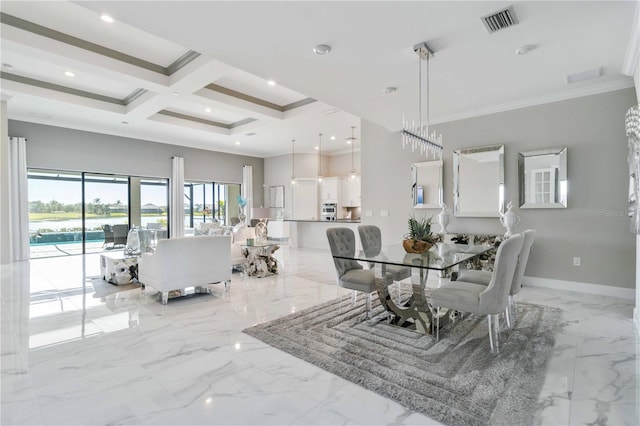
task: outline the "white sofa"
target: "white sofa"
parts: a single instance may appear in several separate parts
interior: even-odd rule
[[[150,286],[162,293],[162,303],[167,304],[170,291],[177,290],[184,295],[184,288],[195,287],[195,292],[208,292],[207,287],[200,287],[211,283],[224,282],[227,290],[230,282],[232,270],[230,236],[200,236],[198,237],[187,237],[159,240],[155,253],[144,253],[138,260],[138,279],[145,286]]]

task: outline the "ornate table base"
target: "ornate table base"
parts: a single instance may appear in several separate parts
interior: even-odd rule
[[[100,255],[100,266],[103,279],[113,284],[120,285],[132,283],[134,279],[137,279],[138,257],[136,256],[127,256],[123,253],[112,253],[104,253]]]
[[[385,276],[385,270],[384,265],[376,265],[376,285],[379,298],[381,305],[391,314],[389,323],[396,326],[416,331],[425,334],[435,334],[436,321],[437,310],[428,302],[425,292],[425,287],[427,276],[427,269],[420,269],[419,279],[419,283],[414,283],[412,273],[412,293],[408,300],[401,302],[399,296],[395,302],[389,291],[389,287],[381,277]],[[439,314],[440,318],[439,323],[441,329],[452,318],[448,309],[441,309]]]
[[[248,276],[265,277],[273,275],[278,272],[278,261],[272,256],[274,252],[278,250],[280,246],[276,244],[262,244],[264,245],[246,246],[243,245],[242,252],[246,260],[245,263],[245,272]]]

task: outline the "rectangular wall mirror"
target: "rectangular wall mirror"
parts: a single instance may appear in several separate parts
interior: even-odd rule
[[[269,207],[274,208],[284,208],[284,186],[269,186]]]
[[[499,213],[503,211],[504,205],[504,145],[495,145],[482,147],[458,150],[454,151],[453,159],[454,177],[454,216],[459,217],[499,217]]]
[[[518,157],[519,181],[519,202],[520,208],[566,208],[568,192],[567,183],[567,147],[562,147],[519,153]]]
[[[412,182],[412,196],[414,208],[440,208],[443,201],[443,165],[442,161],[426,161],[428,162],[414,163],[411,168]]]

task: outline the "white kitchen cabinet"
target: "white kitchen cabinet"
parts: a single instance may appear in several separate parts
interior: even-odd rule
[[[324,178],[320,185],[320,197],[321,203],[334,203],[338,204],[341,200],[341,190],[340,179],[337,177],[327,177],[329,178]]]
[[[342,207],[361,207],[361,180],[360,176],[357,176],[353,179],[347,177],[342,179]]]

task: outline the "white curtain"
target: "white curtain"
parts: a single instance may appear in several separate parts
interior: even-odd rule
[[[28,196],[27,191],[28,186],[27,181],[26,142],[25,138],[10,137],[9,140],[9,192],[10,202],[9,223],[10,233],[11,261],[24,261],[29,260],[30,253],[29,242]]]
[[[247,199],[247,205],[245,209],[246,218],[245,223],[249,224],[252,218],[253,198],[253,174],[251,165],[244,165],[243,168],[242,196]]]
[[[171,233],[170,237],[180,237],[184,236],[184,158],[180,157],[172,157],[172,176],[170,182],[170,225]]]

